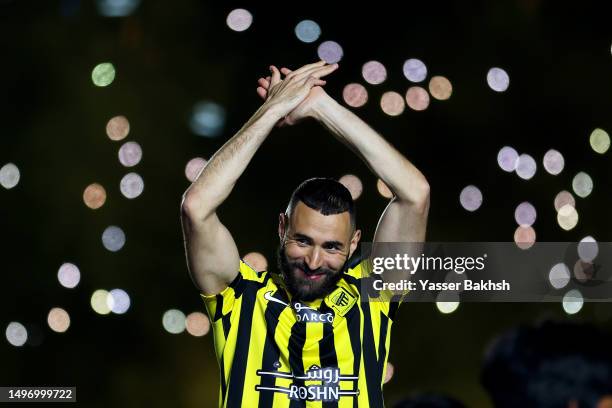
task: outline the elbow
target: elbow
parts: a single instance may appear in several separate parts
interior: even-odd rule
[[[407,186],[408,190],[407,189],[406,195],[407,199],[405,201],[409,203],[411,207],[412,207],[421,213],[426,214],[428,213],[430,204],[430,186],[426,179],[423,177],[416,182],[411,183],[411,185]]]
[[[181,202],[181,217],[191,220],[205,219],[210,211],[208,211],[204,200],[193,192],[190,188],[183,194]]]
[[[430,186],[425,180],[424,183],[420,186],[415,198],[415,207],[421,212],[425,214],[428,213],[430,204]]]

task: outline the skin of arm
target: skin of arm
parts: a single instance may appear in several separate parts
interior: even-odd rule
[[[388,242],[396,242],[415,243],[406,246],[410,256],[419,256],[426,236],[426,230],[430,199],[428,182],[421,172],[406,158],[382,137],[356,115],[344,107],[320,89],[313,91],[321,93],[309,114],[330,130],[333,135],[358,155],[378,178],[382,180],[394,194],[381,216],[374,235],[372,257],[394,255],[385,253],[391,248],[377,249],[377,244]],[[394,282],[410,278],[410,270],[391,270],[382,274],[383,281]]]
[[[280,73],[274,65],[269,68],[272,72],[269,91],[266,100],[245,125],[212,156],[197,178],[183,195],[181,206],[181,217],[188,268],[193,281],[204,294],[216,294],[223,290],[239,273],[239,253],[232,235],[219,219],[216,210],[226,199],[258,149],[274,127],[307,97],[311,87],[326,84],[320,78],[332,72],[338,66],[328,65],[321,61],[303,67],[281,81]]]
[[[356,115],[329,96],[319,85],[312,88],[307,98],[288,115],[279,122],[277,126],[293,125],[306,118],[314,118],[330,130],[332,134],[360,157],[375,175],[387,185],[394,195],[379,220],[373,240],[373,248],[371,257],[382,256],[394,256],[394,253],[386,253],[392,249],[379,244],[386,242],[396,242],[413,243],[406,246],[408,255],[416,257],[420,255],[425,237],[430,201],[430,187],[425,177],[414,165],[375,131]],[[410,278],[410,270],[392,270],[382,274],[383,281],[396,282]],[[265,100],[270,84],[270,77],[259,79],[257,93]],[[287,76],[293,71],[283,66],[280,71]]]

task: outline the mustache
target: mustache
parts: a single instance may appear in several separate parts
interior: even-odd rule
[[[319,274],[323,274],[329,276],[335,274],[333,273],[335,272],[330,269],[326,268],[318,268],[314,270],[309,267],[305,262],[301,261],[296,261],[298,262],[290,262],[290,266],[293,268],[297,267],[298,268],[302,270],[307,275]]]

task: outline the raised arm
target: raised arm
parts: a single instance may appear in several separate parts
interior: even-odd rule
[[[336,67],[321,62],[304,66],[293,75],[282,79],[277,67],[271,66],[270,90],[266,96],[266,100],[245,125],[212,156],[198,177],[184,193],[181,205],[181,219],[184,237],[188,268],[194,283],[204,294],[216,294],[223,290],[236,276],[239,270],[239,253],[232,235],[218,218],[216,210],[230,194],[236,182],[274,126],[304,100],[313,86],[325,84],[321,77],[333,71]]]
[[[421,242],[425,241],[427,219],[429,207],[429,185],[422,173],[405,157],[381,136],[357,116],[330,97],[320,88],[321,95],[313,106],[311,115],[319,121],[333,133],[337,138],[351,149],[365,162],[375,175],[383,181],[393,193],[393,197],[380,218],[374,237],[373,242]]]

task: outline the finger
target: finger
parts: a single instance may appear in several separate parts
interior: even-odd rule
[[[280,70],[282,74],[287,75],[291,73],[293,71],[285,67],[282,67]]]
[[[265,100],[267,96],[267,92],[264,88],[260,87],[257,88],[257,93],[261,98]]]
[[[326,81],[315,77],[314,76],[310,76],[305,79],[305,83],[311,87],[315,86],[319,86],[327,84],[326,83]]]
[[[265,89],[268,89],[270,84],[269,83],[266,79],[262,78],[259,78],[258,83],[259,85]]]
[[[273,65],[272,66],[271,64],[270,69],[272,73],[271,77],[270,86],[274,86],[275,85],[281,81],[280,76],[281,75],[278,69]]]
[[[295,76],[297,80],[305,77],[312,76],[319,78],[328,75],[334,71],[338,68],[338,64],[331,64],[333,65],[328,65],[321,67],[316,67],[306,71],[300,74]]]
[[[299,74],[305,71],[313,68],[325,66],[326,62],[322,60],[315,63],[306,65],[293,72],[288,75],[290,76],[294,76]]]

